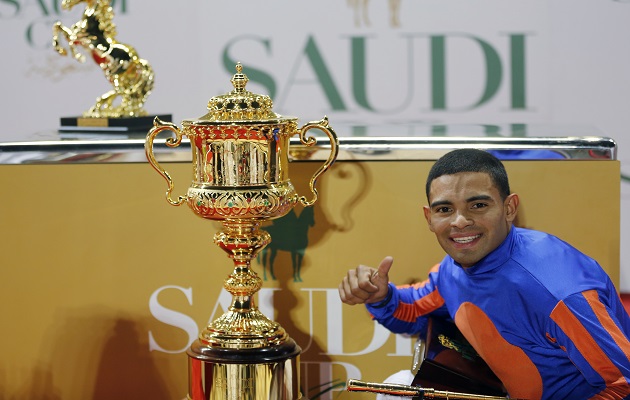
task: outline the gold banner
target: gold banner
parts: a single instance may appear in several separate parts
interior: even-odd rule
[[[232,270],[231,260],[211,241],[220,224],[198,218],[187,209],[170,207],[161,195],[164,184],[145,163],[97,165],[0,165],[0,206],[2,267],[0,271],[0,314],[3,318],[0,351],[0,398],[114,399],[121,398],[183,399],[187,392],[188,358],[185,351],[201,329],[224,311],[230,302],[230,295],[222,290],[224,277]],[[427,270],[444,256],[427,227],[420,208],[425,203],[424,180],[432,162],[408,162],[338,162],[320,181],[320,199],[313,208],[296,207],[289,215],[266,225],[274,239],[252,267],[265,281],[257,302],[261,310],[280,323],[303,350],[300,361],[302,391],[310,399],[373,399],[373,394],[342,392],[348,378],[379,382],[391,373],[410,367],[413,338],[392,335],[372,322],[364,308],[341,305],[336,288],[346,270],[360,263],[376,265],[386,254],[396,258],[390,277],[399,284],[426,278]],[[513,190],[521,195],[519,225],[544,230],[557,235],[598,260],[618,285],[619,279],[619,161],[507,161]],[[292,179],[299,193],[309,191],[299,183],[307,182],[319,163],[297,162],[291,165]],[[190,163],[169,164],[169,171],[182,186],[175,186],[174,195],[183,194],[190,179]]]

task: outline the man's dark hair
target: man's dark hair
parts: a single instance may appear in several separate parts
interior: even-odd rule
[[[443,175],[450,175],[463,172],[480,172],[488,174],[498,190],[503,201],[510,195],[509,183],[507,173],[501,161],[491,154],[485,151],[476,149],[459,149],[450,152],[438,159],[429,172],[426,183],[426,195],[428,200],[432,181]]]

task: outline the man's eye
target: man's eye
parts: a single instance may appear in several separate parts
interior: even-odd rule
[[[487,204],[485,203],[477,203],[473,204],[472,208],[476,208],[475,209],[487,207]]]
[[[434,210],[438,213],[446,213],[450,211],[450,208],[448,207],[439,207]]]

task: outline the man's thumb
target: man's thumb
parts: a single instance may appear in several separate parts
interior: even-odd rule
[[[389,271],[393,263],[393,257],[389,256],[386,256],[381,262],[378,267],[378,274],[385,277],[388,276]]]

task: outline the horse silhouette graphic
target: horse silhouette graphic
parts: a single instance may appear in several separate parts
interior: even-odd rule
[[[279,251],[289,252],[291,256],[291,260],[293,271],[293,282],[302,282],[301,273],[301,269],[304,256],[308,243],[308,230],[315,225],[314,212],[313,207],[305,207],[298,216],[293,208],[285,217],[274,220],[271,225],[261,228],[268,232],[272,238],[271,243],[262,250],[258,258],[263,267],[263,279],[268,281],[267,274],[267,269],[272,280],[277,280],[274,271],[276,257]]]

